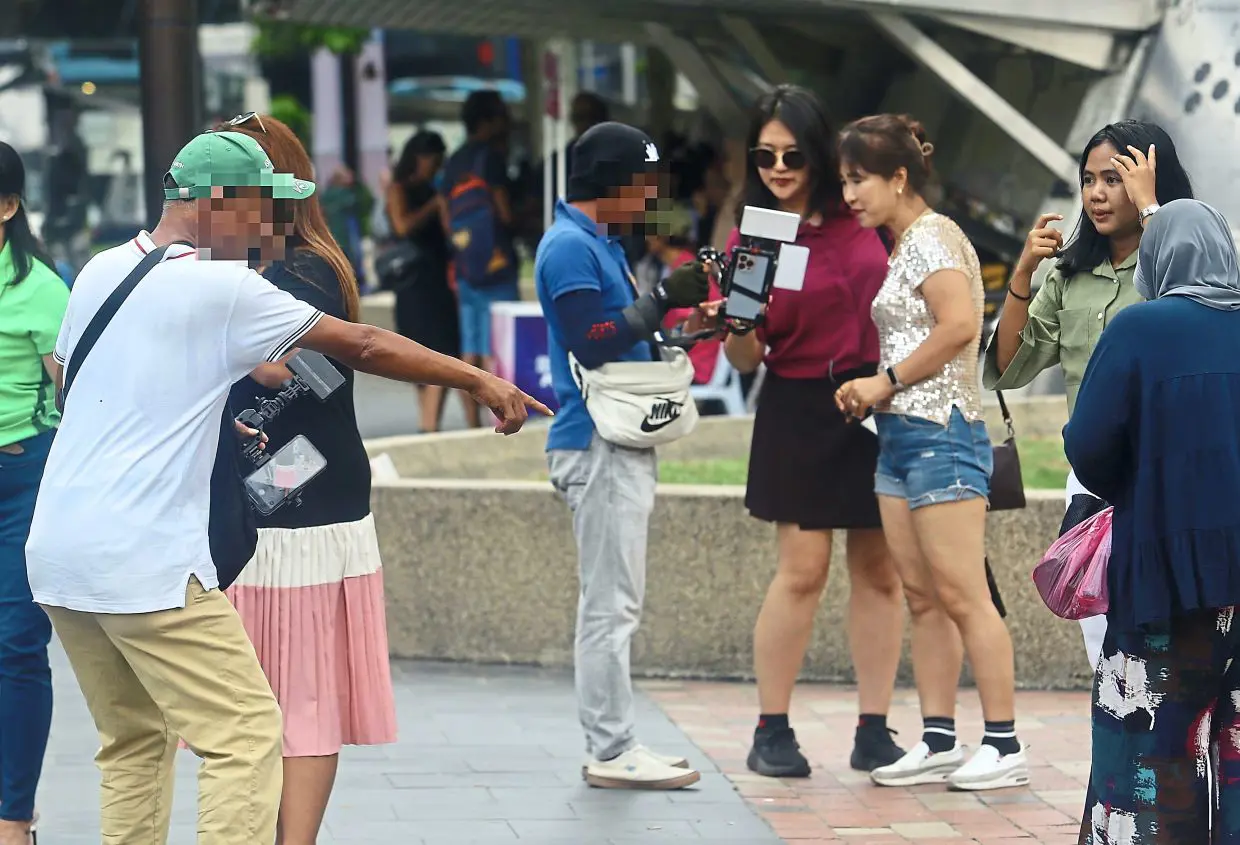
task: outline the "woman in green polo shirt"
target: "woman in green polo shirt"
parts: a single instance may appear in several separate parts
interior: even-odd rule
[[[1104,329],[1121,309],[1142,300],[1132,283],[1144,221],[1162,203],[1192,197],[1191,182],[1166,131],[1153,123],[1125,121],[1106,126],[1088,142],[1079,162],[1083,210],[1075,237],[1065,248],[1061,232],[1049,224],[1063,217],[1044,213],[1031,232],[1008,285],[1008,297],[985,356],[984,383],[988,389],[1012,389],[1028,385],[1039,374],[1057,363],[1063,368],[1070,416],[1086,366]],[[1096,666],[1106,627],[1105,615],[1081,621],[1089,660]],[[1052,257],[1059,259],[1035,295],[1031,293],[1032,279],[1041,262]],[[1069,503],[1077,493],[1087,493],[1071,475],[1065,492]]]
[[[27,578],[24,551],[41,478],[59,416],[55,404],[55,379],[59,367],[51,357],[69,297],[68,287],[50,267],[52,263],[31,230],[23,202],[25,170],[14,148],[0,141],[0,845],[25,845],[33,839],[34,802],[50,728],[52,709],[52,690],[47,648],[52,633],[47,615],[33,602]]]

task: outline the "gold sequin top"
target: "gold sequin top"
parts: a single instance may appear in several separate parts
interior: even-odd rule
[[[931,211],[918,218],[905,233],[893,252],[884,284],[873,303],[872,313],[879,332],[881,368],[896,365],[908,358],[928,337],[935,323],[933,315],[921,292],[921,284],[934,273],[944,270],[958,270],[968,279],[976,313],[977,332],[971,342],[934,377],[908,387],[894,396],[888,405],[875,410],[928,419],[947,425],[954,407],[958,407],[967,421],[982,419],[979,379],[979,345],[984,309],[984,290],[979,259],[972,245],[962,230],[949,218]]]

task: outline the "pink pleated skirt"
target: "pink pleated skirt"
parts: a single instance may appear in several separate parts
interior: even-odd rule
[[[284,716],[284,757],[330,756],[339,753],[343,745],[378,745],[396,742],[397,733],[386,624],[382,570],[373,516],[354,522],[299,529],[260,529],[256,555],[226,593],[239,613]]]

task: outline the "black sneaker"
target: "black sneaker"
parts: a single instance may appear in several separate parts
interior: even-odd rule
[[[755,732],[753,747],[748,757],[747,765],[750,770],[762,776],[777,778],[810,778],[811,768],[807,759],[800,753],[794,730],[790,728],[757,728]]]
[[[871,772],[875,769],[890,765],[904,757],[905,751],[894,742],[893,737],[896,732],[888,728],[857,727],[854,745],[850,760],[851,768],[858,771]]]

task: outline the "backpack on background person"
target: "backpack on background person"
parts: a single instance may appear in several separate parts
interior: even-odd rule
[[[491,193],[491,186],[482,175],[488,150],[484,149],[479,153],[473,169],[461,175],[448,193],[448,211],[455,277],[474,287],[488,287],[512,281],[516,270],[512,256],[503,248],[500,235],[501,223],[498,218]]]

